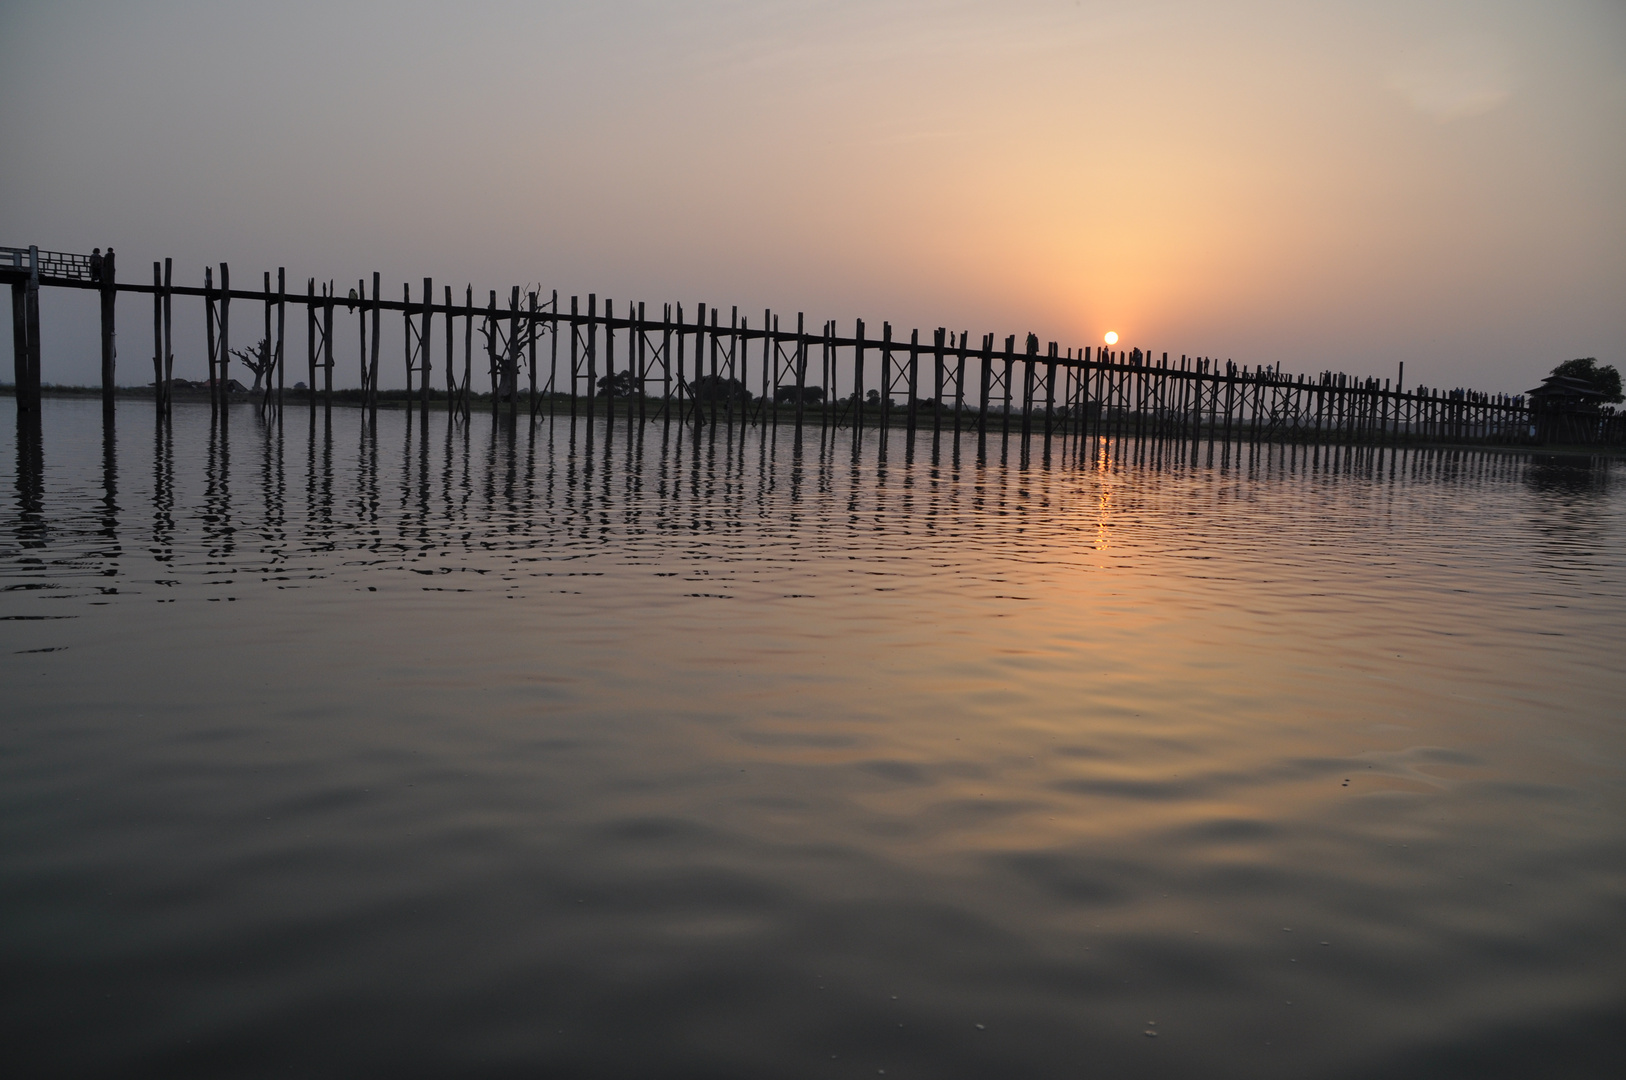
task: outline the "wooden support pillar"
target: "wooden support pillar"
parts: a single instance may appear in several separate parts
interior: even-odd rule
[[[162,389],[163,413],[166,418],[172,414],[173,356],[172,321],[172,259],[167,257],[164,261],[163,302],[163,358]]]
[[[534,291],[529,291],[528,297],[527,338],[529,377],[529,415],[533,423],[539,410],[538,372],[537,368],[538,302],[538,294]]]
[[[495,290],[490,290],[488,296],[488,306],[485,318],[485,334],[488,357],[488,375],[491,391],[491,401],[493,420],[497,417],[500,406],[501,364],[497,349],[498,324],[497,313],[497,302]]]
[[[940,432],[941,428],[944,375],[944,356],[946,328],[940,327],[934,332],[933,351],[933,431],[934,439]]]
[[[362,405],[365,409],[370,403],[371,384],[368,365],[366,285],[365,279],[358,279],[358,321],[359,349],[358,358],[359,376],[362,392]]]
[[[578,348],[578,297],[573,295],[570,299],[570,317],[569,321],[570,333],[568,356],[571,377],[570,386],[570,415],[573,421],[577,414]],[[681,353],[682,346],[680,330],[679,348]],[[681,321],[681,309],[678,317]]]
[[[309,408],[314,411],[316,403],[317,337],[317,311],[315,278],[307,278],[307,366],[308,372],[306,384]]]
[[[634,331],[636,344],[636,371],[635,388],[638,398],[638,420],[643,423],[647,418],[647,397],[648,365],[645,302],[639,301],[636,311],[636,323]]]
[[[880,430],[883,447],[888,440],[890,424],[891,402],[891,393],[893,386],[892,328],[889,322],[883,322],[883,334],[881,346],[880,415]]]
[[[588,414],[590,418],[594,414],[596,403],[597,357],[596,332],[597,307],[595,294],[589,294],[588,303],[587,324],[586,359],[588,369],[587,384]],[[699,362],[697,334],[697,368]]]
[[[961,333],[957,352],[956,396],[953,433],[957,436],[961,433],[962,417],[965,407],[965,373],[967,356],[968,330]]]
[[[376,419],[379,395],[379,370],[381,311],[381,273],[373,272],[373,301],[371,315],[372,340],[369,361],[369,405],[371,418]]]
[[[709,421],[714,427],[717,422],[718,400],[720,389],[718,357],[719,349],[719,311],[714,305],[710,310],[710,364]],[[699,356],[699,346],[697,342],[697,371]]]
[[[1049,342],[1045,380],[1046,398],[1044,428],[1045,451],[1048,455],[1052,430],[1052,417],[1054,413],[1058,350],[1058,342]]]
[[[1008,335],[1005,344],[1004,358],[1005,406],[1002,421],[1002,442],[1008,441],[1010,422],[1010,410],[1013,403],[1013,380],[1015,360],[1015,335]]]
[[[607,436],[613,436],[613,429],[615,413],[615,339],[613,323],[613,298],[606,298],[604,313],[606,327],[605,350],[605,361]],[[712,364],[715,366],[715,355]]]
[[[465,332],[464,367],[461,391],[461,411],[465,421],[471,416],[472,368],[472,343],[475,312],[472,295],[472,283],[466,283],[465,306]]]
[[[988,409],[991,394],[992,362],[992,350],[993,334],[984,334],[980,360],[980,394],[978,422],[979,439],[985,439],[986,435]]]
[[[110,417],[114,408],[116,380],[116,330],[115,323],[116,301],[116,270],[114,254],[110,248],[103,260],[100,289],[101,371],[101,383],[104,417]]]
[[[153,390],[156,414],[161,417],[164,413],[163,357],[164,353],[163,328],[163,302],[164,298],[162,264],[155,260],[152,265],[153,279],[153,329],[154,337],[153,360],[154,369]],[[267,319],[269,324],[269,308],[267,308]]]
[[[503,354],[503,391],[508,401],[510,418],[517,418],[519,348],[521,344],[520,329],[520,287],[515,285],[511,287],[509,311],[510,315],[510,329],[508,345]]]
[[[39,252],[37,246],[30,245],[30,274],[26,284],[24,299],[24,312],[26,328],[26,392],[19,382],[19,405],[36,414],[41,406],[42,366],[41,330],[39,310]]]
[[[219,331],[218,356],[219,366],[218,391],[222,423],[225,423],[227,412],[226,407],[229,403],[229,312],[230,304],[229,267],[227,263],[221,262],[220,267]]]
[[[919,333],[918,329],[912,329],[909,347],[909,363],[907,381],[908,400],[906,410],[906,430],[912,435],[916,429],[917,418],[919,351],[920,353]]]
[[[324,380],[324,401],[325,407],[331,408],[332,400],[334,360],[333,326],[335,301],[333,288],[331,282],[325,290],[326,297],[323,307],[323,358]],[[311,390],[314,397],[315,389],[313,382]]]
[[[855,358],[854,397],[854,426],[855,438],[862,433],[863,410],[865,403],[864,371],[865,365],[865,341],[864,322],[859,318],[856,322],[854,345]]]
[[[262,365],[266,364],[269,357],[269,366],[261,368],[264,384],[262,389],[261,404],[262,409],[269,404],[273,382],[275,360],[272,323],[273,315],[273,298],[269,271],[263,271],[263,300],[264,344],[265,352],[262,356]]]
[[[276,326],[276,346],[275,357],[276,379],[276,398],[279,422],[284,401],[285,371],[285,339],[286,285],[285,268],[279,267],[277,277]]]
[[[420,410],[426,414],[429,408],[432,373],[432,322],[433,288],[432,279],[427,277],[423,279],[423,307],[420,337]]]
[[[403,333],[404,363],[406,379],[406,408],[410,411],[414,388],[413,341],[415,328],[412,323],[410,301],[410,288],[408,283],[403,283]],[[422,341],[420,336],[419,347],[421,357]]]
[[[31,408],[28,392],[29,352],[29,341],[27,307],[27,285],[23,282],[15,282],[11,285],[14,356],[14,384],[19,413],[27,411]]]
[[[798,312],[797,335],[795,356],[796,374],[795,428],[798,440],[801,434],[803,424],[807,339],[804,328],[804,313]]]
[[[219,406],[218,345],[216,331],[216,299],[213,292],[213,277],[211,268],[206,267],[204,280],[206,327],[206,347],[208,367],[208,382],[212,414]]]

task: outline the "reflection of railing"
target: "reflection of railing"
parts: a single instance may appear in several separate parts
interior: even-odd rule
[[[43,250],[38,250],[38,271],[40,276],[49,278],[87,281],[94,280],[91,271],[91,256]],[[0,267],[26,271],[32,269],[29,248],[0,247]]]

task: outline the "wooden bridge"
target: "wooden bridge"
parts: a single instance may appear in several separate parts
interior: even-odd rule
[[[833,428],[923,429],[1042,439],[1142,438],[1187,440],[1519,444],[1535,441],[1533,414],[1525,397],[1419,387],[1329,372],[1306,375],[1200,357],[1040,345],[1038,338],[935,331],[898,336],[888,322],[873,336],[860,319],[845,337],[832,321],[812,330],[799,313],[793,330],[768,310],[756,326],[732,307],[725,323],[717,307],[664,304],[657,318],[645,306],[571,297],[565,311],[557,295],[511,288],[501,304],[495,290],[479,306],[469,285],[460,298],[425,277],[416,295],[403,283],[399,299],[385,299],[378,273],[345,292],[308,278],[303,292],[288,292],[284,270],[264,274],[258,290],[233,289],[227,264],[205,270],[202,286],[174,285],[171,260],[153,264],[152,284],[118,282],[114,258],[0,247],[0,277],[11,282],[19,413],[38,410],[40,395],[38,289],[46,287],[89,289],[101,294],[102,400],[110,416],[115,392],[115,295],[124,291],[153,297],[153,389],[158,413],[167,416],[173,401],[172,298],[200,298],[205,325],[209,400],[224,418],[230,403],[233,303],[259,306],[252,334],[265,343],[259,408],[281,410],[291,395],[313,408],[334,404],[333,373],[343,352],[359,377],[363,408],[379,408],[381,319],[398,312],[404,323],[403,370],[409,403],[470,414],[477,354],[492,409],[517,418],[522,405],[530,419],[624,414],[627,420]],[[305,390],[287,390],[287,306],[305,306]],[[1621,442],[1621,425],[1599,419],[1594,441]]]

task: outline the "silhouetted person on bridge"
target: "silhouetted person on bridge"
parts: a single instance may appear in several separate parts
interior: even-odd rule
[[[98,282],[102,281],[103,261],[101,249],[96,247],[89,259],[89,273],[91,282]]]

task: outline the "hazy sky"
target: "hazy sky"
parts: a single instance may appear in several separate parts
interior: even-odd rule
[[[1404,359],[1408,382],[1520,392],[1557,361],[1582,354],[1626,365],[1626,3],[1255,2],[812,2],[348,4],[6,2],[0,8],[0,243],[79,251],[115,245],[123,279],[150,279],[151,260],[173,255],[181,283],[200,284],[204,264],[230,261],[236,283],[285,265],[292,283],[383,272],[390,296],[425,277],[484,290],[534,282],[565,294],[709,304],[852,321],[1025,334],[1081,346],[1114,329],[1130,344],[1313,372],[1329,367],[1388,377]],[[94,303],[88,295],[46,299],[45,380],[96,381]],[[143,300],[121,300],[120,381],[150,379]],[[201,374],[201,311],[184,302],[177,374]]]

